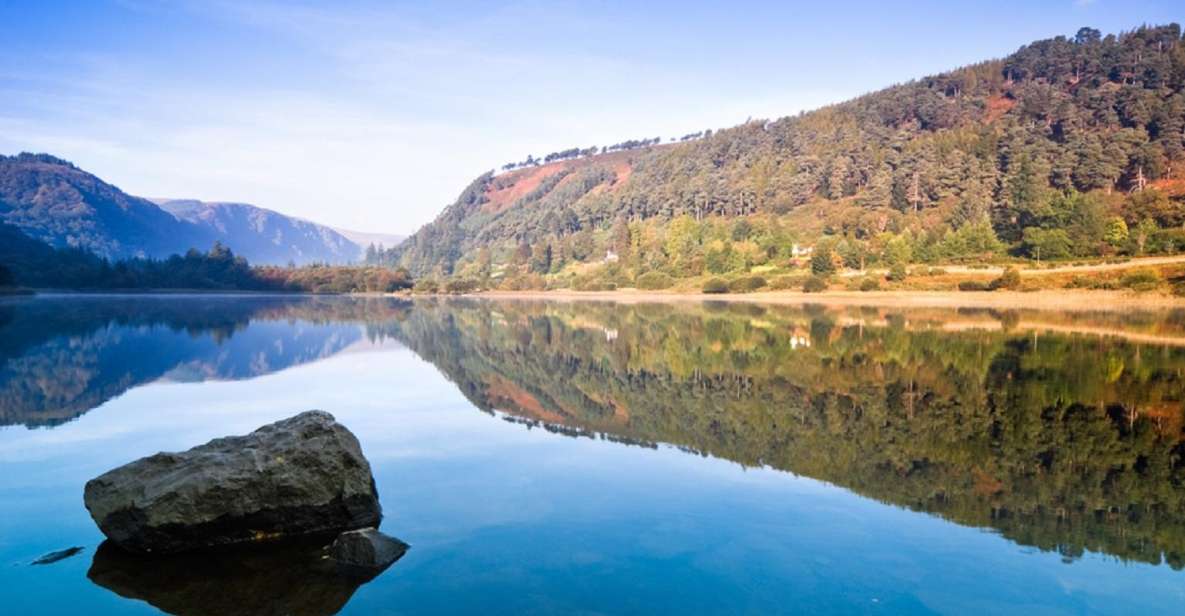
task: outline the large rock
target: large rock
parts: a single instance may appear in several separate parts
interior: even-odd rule
[[[87,482],[84,495],[85,505],[103,533],[121,548],[136,552],[172,553],[192,549],[378,526],[381,519],[381,510],[370,467],[354,435],[323,411],[310,411],[263,427],[247,435],[220,438],[181,453],[159,453],[119,467]]]

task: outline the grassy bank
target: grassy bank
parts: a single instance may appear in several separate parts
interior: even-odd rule
[[[1170,256],[1036,264],[915,266],[903,271],[873,270],[842,270],[821,275],[804,268],[755,271],[737,275],[675,278],[656,272],[640,275],[630,283],[582,284],[582,280],[528,279],[529,284],[505,284],[514,281],[454,279],[439,285],[429,280],[417,283],[417,293],[462,295],[481,294],[512,297],[588,298],[640,301],[680,299],[705,299],[804,302],[820,301],[867,304],[950,306],[1082,308],[1149,306],[1185,306],[1185,256]]]

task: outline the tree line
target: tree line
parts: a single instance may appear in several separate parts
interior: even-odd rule
[[[359,267],[316,265],[293,267],[251,266],[246,259],[236,254],[228,247],[217,241],[206,253],[192,248],[183,255],[173,255],[165,259],[139,258],[111,260],[78,248],[56,248],[27,237],[12,225],[0,224],[0,287],[19,287],[91,290],[154,289],[184,289],[222,291],[310,292],[317,293],[390,292],[411,288],[413,281],[405,269],[369,266]]]
[[[506,171],[559,161],[588,157],[612,152],[638,149],[660,144],[662,140],[660,136],[646,139],[628,140],[607,146],[593,146],[586,148],[575,147],[550,153],[538,159],[529,154],[523,161],[507,163],[501,166],[502,171]],[[704,133],[700,132],[683,136],[680,141],[686,141],[701,137]],[[711,134],[710,129],[706,133]]]

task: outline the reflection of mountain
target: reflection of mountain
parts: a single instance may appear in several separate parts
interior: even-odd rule
[[[236,297],[132,297],[0,300],[0,425],[46,426],[68,420],[139,384],[164,378],[176,380],[248,378],[336,354],[356,342],[394,337],[437,366],[480,409],[559,432],[649,446],[660,442],[750,465],[764,465],[827,481],[872,498],[997,532],[1019,543],[1076,557],[1087,549],[1135,561],[1185,566],[1185,352],[1182,315],[1064,317],[1013,313],[803,308],[711,303],[622,306],[613,304],[504,302],[404,302],[378,298]]]
[[[1018,543],[1056,551],[1073,560],[1087,549],[1138,561],[1185,567],[1185,447],[1182,443],[1185,353],[1180,347],[1137,345],[1110,338],[1019,331],[1017,314],[961,313],[896,314],[882,310],[706,305],[619,306],[590,304],[461,302],[415,310],[400,326],[396,337],[440,369],[482,410],[507,412],[512,420],[540,424],[554,431],[641,444],[662,442],[752,465],[765,465],[827,481],[882,501],[931,513],[962,524],[992,528]],[[996,322],[1001,327],[943,331],[943,316]]]
[[[251,378],[333,355],[370,334],[361,327],[368,319],[398,311],[401,304],[379,300],[319,300],[310,298],[252,297],[179,298],[131,296],[123,297],[5,300],[0,307],[0,425],[44,426],[65,422],[136,386],[163,378],[181,381]]]

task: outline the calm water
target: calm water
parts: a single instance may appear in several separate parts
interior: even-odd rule
[[[1185,410],[1185,314],[1126,315],[685,304],[664,305],[302,298],[50,297],[0,301],[0,613],[226,613],[268,609],[275,613],[737,613],[1181,613],[1185,608]],[[360,586],[304,570],[290,552],[264,553],[240,560],[145,563],[99,548],[102,538],[81,504],[83,482],[109,468],[160,450],[182,450],[219,435],[238,434],[309,408],[327,409],[356,433],[373,465],[386,517],[382,528],[413,545],[405,557],[379,577]],[[75,545],[84,552],[51,565],[30,566],[41,554]]]

